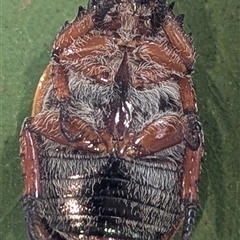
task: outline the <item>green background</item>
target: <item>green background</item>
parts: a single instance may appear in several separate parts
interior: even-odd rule
[[[186,13],[185,28],[193,33],[197,56],[197,63],[195,67],[194,81],[197,93],[200,115],[205,133],[205,159],[203,166],[201,180],[199,185],[200,203],[197,223],[195,227],[192,240],[240,240],[240,234],[240,162],[239,137],[240,97],[239,92],[240,86],[240,52],[240,14],[239,10],[240,6],[239,0],[178,0],[175,9],[175,13]],[[0,172],[0,240],[26,240],[24,218],[21,201],[22,185],[18,143],[19,133],[23,119],[30,114],[34,91],[40,76],[50,59],[51,46],[55,36],[66,19],[72,19],[75,15],[80,4],[85,5],[86,1],[70,0],[1,0],[1,81],[0,92],[1,110],[0,153],[1,159]]]

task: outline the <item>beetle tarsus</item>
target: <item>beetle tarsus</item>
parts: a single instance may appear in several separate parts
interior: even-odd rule
[[[181,240],[189,240],[192,232],[193,227],[195,223],[197,208],[197,203],[192,202],[190,203],[187,201],[185,201],[185,216],[183,226],[183,228]]]

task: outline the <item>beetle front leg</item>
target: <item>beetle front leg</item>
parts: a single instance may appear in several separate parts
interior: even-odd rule
[[[63,49],[63,51],[59,54],[58,58],[60,62],[72,60],[73,61],[79,59],[84,58],[90,55],[97,56],[95,55],[101,53],[99,52],[105,53],[111,50],[110,41],[111,41],[109,37],[105,36],[93,35],[90,34],[86,36],[81,38],[80,38],[73,43],[69,46]]]
[[[89,32],[94,26],[94,22],[92,14],[82,14],[82,15],[78,17],[71,23],[66,26],[57,37],[54,43],[53,50],[52,54],[53,58],[57,59],[59,55],[64,49],[72,44],[75,40]]]
[[[62,69],[63,70],[60,74],[64,77],[67,73],[63,72],[66,65],[69,69],[82,74],[86,78],[90,79],[95,82],[104,85],[108,85],[112,84],[113,80],[113,75],[112,71],[110,67],[100,62],[100,55],[106,56],[107,55],[111,55],[119,49],[112,47],[114,46],[111,42],[110,38],[106,36],[90,35],[83,37],[79,39],[68,47],[66,47],[58,57],[56,61],[59,65],[55,64],[53,71],[59,72],[57,69]],[[96,59],[96,54],[99,58],[97,61]],[[83,58],[85,62],[81,62]]]
[[[166,42],[161,43],[150,42],[152,43],[144,43],[139,47],[135,53],[136,56],[141,59],[147,61],[152,61],[158,64],[163,66],[167,69],[171,71],[173,70],[177,73],[187,73],[188,69],[184,63],[181,59],[178,53],[171,48]]]
[[[167,18],[163,26],[163,28],[171,44],[179,53],[181,58],[187,66],[191,69],[194,63],[194,50],[191,43],[189,39],[183,31],[179,23],[171,17]]]
[[[194,56],[194,50],[191,43],[189,39],[183,31],[179,23],[171,17],[169,17],[164,21],[163,29],[169,41],[160,43],[158,42],[150,42],[152,43],[143,42],[137,50],[135,54],[142,59],[146,61],[150,60],[155,62],[165,67],[169,70],[173,70],[177,73],[181,73],[188,74],[192,69],[195,61]]]

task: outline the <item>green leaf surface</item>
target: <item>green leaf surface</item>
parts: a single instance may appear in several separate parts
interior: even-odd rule
[[[198,98],[199,111],[205,134],[205,159],[203,164],[201,180],[199,185],[200,203],[197,222],[193,234],[192,240],[240,240],[240,146],[240,123],[240,28],[240,5],[239,0],[220,1],[216,0],[200,0],[196,1],[184,0],[176,0],[175,13],[185,13],[185,28],[193,34],[197,55],[197,62],[195,68],[194,81]],[[86,6],[86,1],[73,0],[69,1],[63,0],[43,0],[39,1],[29,0],[2,0],[0,13],[1,29],[1,70],[0,101],[1,105],[0,118],[0,137],[1,141],[0,150],[0,240],[26,240],[26,231],[21,198],[23,185],[21,175],[18,139],[21,125],[25,117],[30,115],[33,96],[38,80],[50,59],[51,45],[60,28],[67,19],[72,19],[76,14],[79,5]]]

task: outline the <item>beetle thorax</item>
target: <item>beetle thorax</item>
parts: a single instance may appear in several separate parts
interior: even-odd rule
[[[132,16],[128,16],[127,12],[126,14],[121,15],[121,20],[120,20],[122,24],[121,25],[121,26],[117,31],[121,38],[124,42],[129,42],[136,36],[137,32],[132,31],[135,29],[137,29],[137,22],[135,17],[131,15]]]

